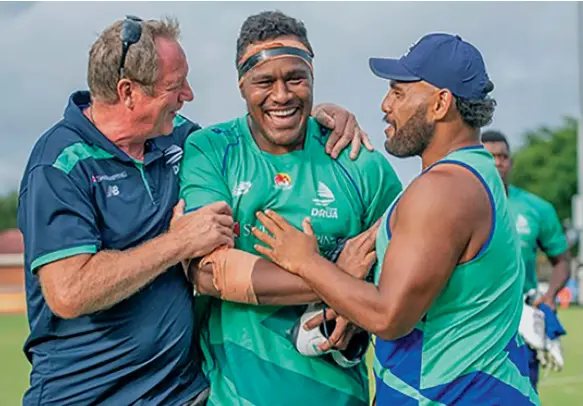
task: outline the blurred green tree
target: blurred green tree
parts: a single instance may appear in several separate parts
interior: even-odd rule
[[[544,126],[524,134],[524,145],[513,154],[513,169],[511,175],[511,183],[539,196],[552,203],[555,207],[561,220],[571,218],[571,201],[573,196],[577,191],[577,120],[566,116],[561,125],[551,128]]]
[[[17,192],[13,192],[4,196],[0,196],[0,230],[11,229],[17,227],[17,212],[18,196]]]

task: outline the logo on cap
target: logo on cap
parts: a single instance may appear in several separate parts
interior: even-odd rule
[[[410,45],[406,52],[404,53],[403,57],[406,57],[411,51],[419,42],[421,40],[417,40],[417,41]]]

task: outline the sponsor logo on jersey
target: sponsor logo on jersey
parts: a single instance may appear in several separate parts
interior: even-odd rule
[[[236,223],[235,227],[235,232],[238,237],[244,237],[242,238],[253,236],[251,231],[254,226],[259,230],[268,233],[265,227],[260,223],[254,224],[243,224],[238,227],[240,223]],[[330,249],[336,247],[336,246],[342,238],[328,235],[317,235],[316,236],[320,249]]]
[[[311,208],[311,216],[317,218],[321,218],[338,219],[338,212],[337,208],[329,207],[335,201],[335,197],[333,193],[327,185],[322,182],[318,182],[317,197],[312,200],[316,207]]]
[[[233,196],[241,196],[247,194],[252,186],[252,183],[249,181],[243,181],[233,187],[232,192]]]
[[[291,188],[292,186],[292,181],[290,175],[286,173],[277,173],[274,178],[275,186],[275,188],[282,190],[287,190]]]
[[[527,218],[520,214],[518,214],[516,218],[516,224],[515,222],[516,229],[519,234],[525,234],[527,235],[531,233],[531,230]]]

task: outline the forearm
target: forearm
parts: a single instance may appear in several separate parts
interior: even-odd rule
[[[292,305],[309,303],[319,301],[319,299],[307,283],[297,276],[289,273],[271,262],[260,258],[256,263],[252,272],[251,281],[259,305]],[[220,298],[221,294],[216,288],[213,283],[212,265],[208,264],[201,267],[196,267],[193,263],[190,270],[191,274],[196,285],[196,291],[201,294],[209,295]]]
[[[301,278],[284,270],[275,264],[267,260],[260,259],[257,263],[252,275],[252,281],[254,290],[260,304],[267,305],[286,305],[305,304],[320,301],[320,299],[308,284]]]
[[[101,251],[89,258],[77,272],[71,274],[67,281],[60,281],[65,284],[66,289],[61,289],[69,295],[67,310],[72,317],[88,314],[107,309],[133,295],[172,265],[176,264],[179,260],[179,248],[173,239],[165,235],[149,241],[137,247],[123,251]]]
[[[569,262],[567,259],[563,259],[554,264],[552,272],[548,290],[550,297],[554,299],[558,293],[566,284],[570,275]]]
[[[392,314],[390,304],[375,285],[352,277],[330,262],[318,256],[310,264],[308,268],[302,270],[301,276],[316,293],[320,298],[337,312],[348,319],[353,323],[372,333],[383,337],[405,335],[408,329],[405,322]],[[333,285],[328,281],[334,280]]]

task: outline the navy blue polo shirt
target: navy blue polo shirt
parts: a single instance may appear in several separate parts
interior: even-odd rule
[[[123,250],[134,247],[167,231],[174,206],[178,200],[178,173],[184,139],[199,126],[179,116],[175,120],[173,133],[169,136],[161,136],[147,141],[144,162],[134,160],[103,136],[81,112],[90,101],[88,91],[72,94],[62,120],[44,134],[34,146],[21,183],[17,223],[25,238],[25,278],[30,334],[24,346],[25,353],[32,364],[31,385],[24,398],[24,405],[98,404],[103,405],[182,405],[208,386],[201,373],[195,345],[196,335],[192,291],[179,267],[174,267],[161,275],[137,293],[107,310],[69,320],[58,317],[49,308],[42,294],[36,271],[45,264],[78,254],[92,254],[102,250]]]

